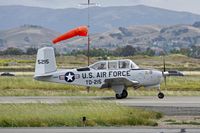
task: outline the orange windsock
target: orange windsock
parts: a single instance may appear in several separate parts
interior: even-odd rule
[[[62,35],[59,36],[52,41],[53,43],[54,44],[55,44],[61,41],[69,39],[76,36],[87,36],[88,31],[88,27],[86,26],[82,26],[78,27],[67,32]]]

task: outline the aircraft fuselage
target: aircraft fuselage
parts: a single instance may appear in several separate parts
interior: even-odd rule
[[[81,71],[77,71],[77,69],[67,69],[63,70],[57,70],[56,72],[50,73],[53,75],[50,77],[40,77],[35,79],[40,80],[46,81],[60,83],[78,85],[80,85],[92,87],[96,87],[101,88],[101,87],[104,83],[104,80],[108,78],[114,78],[125,77],[130,80],[134,81],[138,81],[140,84],[141,85],[145,87],[151,86],[155,86],[160,84],[162,80],[163,76],[162,77],[162,72],[157,70],[141,69],[133,69],[113,70],[91,70]]]

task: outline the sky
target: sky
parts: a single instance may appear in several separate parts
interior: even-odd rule
[[[112,6],[121,6],[140,5],[145,5],[150,6],[163,8],[173,10],[180,11],[184,11],[200,14],[200,0],[89,0],[92,2],[90,3],[95,3],[99,4],[103,7]],[[84,7],[79,5],[82,3],[86,3],[88,1],[86,0],[0,0],[0,5],[23,5],[27,6],[44,7],[57,9],[60,8],[82,8]]]

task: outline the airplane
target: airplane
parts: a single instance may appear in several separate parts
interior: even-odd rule
[[[127,97],[128,93],[127,88],[130,87],[137,89],[143,86],[145,88],[158,88],[158,98],[163,99],[165,94],[160,91],[160,85],[164,78],[166,83],[166,76],[183,76],[182,72],[176,71],[170,71],[172,72],[165,71],[165,62],[164,65],[164,71],[162,71],[151,69],[144,69],[139,67],[132,61],[128,59],[112,60],[107,60],[99,61],[89,66],[83,68],[65,69],[57,69],[54,50],[52,47],[44,47],[39,49],[37,53],[37,57],[36,62],[34,78],[35,80],[51,82],[67,84],[72,85],[79,85],[89,87],[95,87],[103,89],[104,88],[112,88],[116,95],[115,95],[117,99],[122,99]]]

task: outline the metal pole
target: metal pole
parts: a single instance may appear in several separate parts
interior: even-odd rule
[[[87,5],[88,7],[88,43],[87,41],[88,45],[87,43],[88,47],[87,45],[87,51],[88,63],[87,63],[89,67],[90,63],[90,6],[100,6],[100,4],[95,3],[91,3],[90,0],[87,1],[89,2],[85,3],[79,4],[84,6]]]
[[[88,0],[88,49],[87,53],[88,59],[88,67],[90,64],[90,9],[89,11],[90,4],[90,0]]]
[[[80,5],[87,5],[88,7],[88,39],[87,50],[87,54],[88,62],[87,63],[89,67],[90,63],[90,5],[97,5],[94,3],[90,3],[90,0],[88,0],[88,3],[86,4],[84,3]],[[90,89],[90,88],[88,85],[87,90],[88,94]]]
[[[89,14],[90,10],[89,11],[90,4],[90,0],[88,0],[88,45],[87,50],[88,64],[89,67],[90,63],[90,12]],[[87,92],[89,93],[90,89],[89,85],[87,88]]]

